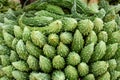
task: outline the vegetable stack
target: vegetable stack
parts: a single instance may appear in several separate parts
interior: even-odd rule
[[[0,80],[119,80],[120,78],[120,28],[119,30],[120,22],[120,18],[118,13],[120,10],[120,4],[116,5],[109,5],[108,1],[102,0],[97,4],[99,2],[89,3],[84,0],[61,0],[63,1],[57,0],[39,0],[26,6],[22,9],[15,11],[10,9],[6,12],[0,14],[0,21]]]

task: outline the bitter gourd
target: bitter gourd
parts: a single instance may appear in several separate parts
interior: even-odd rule
[[[79,30],[77,29],[75,32],[73,37],[72,48],[73,51],[78,52],[83,48],[84,42],[83,37]]]

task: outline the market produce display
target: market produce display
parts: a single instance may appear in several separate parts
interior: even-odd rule
[[[8,9],[2,0],[0,0],[0,4],[4,5],[0,10],[0,80],[120,80],[120,22],[120,6],[119,2],[113,5],[106,0],[93,0],[89,1],[85,0],[37,0],[34,2],[21,8],[20,8],[20,4],[17,3],[16,6],[19,6],[18,8],[10,7]],[[6,1],[8,0],[3,0]]]

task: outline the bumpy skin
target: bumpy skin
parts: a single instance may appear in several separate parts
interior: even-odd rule
[[[61,42],[60,42],[58,47],[57,48],[57,54],[63,57],[66,57],[67,56],[69,52],[69,48],[64,44]]]
[[[104,31],[105,31],[109,34],[110,34],[115,31],[117,30],[117,22],[116,24],[115,20],[114,20],[107,22],[104,26]]]
[[[37,58],[39,58],[39,55],[42,54],[43,51],[32,43],[31,41],[27,41],[26,44],[26,48],[29,54],[35,56]]]
[[[98,80],[112,80],[110,78],[110,74],[111,73],[107,72],[103,74],[96,79]]]
[[[66,79],[71,80],[78,80],[78,73],[75,67],[74,67],[70,65],[69,65],[65,68],[64,72],[65,70]]]
[[[3,36],[4,40],[8,47],[11,47],[12,43],[12,42],[14,38],[11,34],[7,33],[4,29],[3,32]]]
[[[0,55],[0,57],[1,65],[4,66],[10,65],[10,59],[8,55]]]
[[[83,48],[80,54],[82,62],[88,63],[94,51],[94,43],[92,43],[88,45]]]
[[[26,50],[25,44],[24,44],[23,40],[19,40],[16,46],[16,50],[20,58],[24,60],[27,60],[28,54]]]
[[[52,61],[53,67],[53,68],[58,69],[63,69],[65,66],[65,62],[64,58],[59,55],[58,55],[54,57]]]
[[[18,43],[18,39],[16,38],[14,38],[12,42],[12,45],[11,46],[13,50],[16,50],[16,44]]]
[[[60,34],[60,41],[64,43],[65,44],[70,44],[71,43],[73,38],[71,33],[69,32],[64,32]]]
[[[63,30],[66,31],[73,31],[77,26],[77,21],[73,18],[65,18],[62,20],[63,26]]]
[[[18,26],[15,25],[14,28],[14,33],[16,38],[21,39],[22,37],[22,33],[23,33],[22,29]]]
[[[92,30],[88,36],[87,36],[86,40],[86,44],[84,45],[87,45],[92,43],[96,44],[98,39],[96,33],[93,31]]]
[[[9,51],[8,47],[4,46],[5,45],[0,45],[0,55],[8,54],[9,52]]]
[[[118,48],[118,43],[116,43],[108,45],[107,50],[106,48],[106,53],[103,58],[105,60],[107,60],[113,57],[115,54]]]
[[[82,79],[85,80],[95,80],[95,78],[93,74],[89,74],[87,75]]]
[[[109,66],[107,62],[103,61],[96,61],[98,62],[94,62],[91,66],[91,68],[90,68],[92,73],[96,76],[98,76],[106,72],[108,68],[108,66]]]
[[[103,20],[100,18],[95,18],[94,22],[93,20],[94,26],[93,30],[97,33],[101,31],[103,29],[104,23],[103,25]]]
[[[12,74],[13,69],[14,71],[14,67],[10,65],[8,66],[2,68],[2,69],[7,76],[11,78],[13,77]]]
[[[72,48],[73,51],[78,52],[83,48],[84,42],[83,37],[79,30],[76,30],[73,37]]]
[[[105,42],[101,41],[95,46],[95,50],[90,60],[91,62],[98,61],[98,60],[102,59],[105,54],[106,50],[106,46]]]
[[[54,47],[47,44],[45,44],[43,48],[43,53],[46,57],[51,58],[52,58],[56,55],[56,51]]]
[[[31,40],[30,39],[30,35],[31,33],[29,29],[27,28],[29,27],[24,27],[23,34],[22,32],[22,37],[23,41]]]
[[[44,34],[57,33],[58,33],[62,30],[62,26],[63,24],[61,20],[57,20],[55,21],[54,21],[47,26],[43,27],[29,27],[30,29],[36,31],[34,30],[42,32]]]
[[[84,35],[88,35],[92,30],[94,28],[94,24],[92,23],[93,22],[87,19],[79,21],[78,26],[79,31]]]
[[[29,67],[27,63],[26,62],[21,60],[21,61],[12,62],[13,67],[18,70],[23,71],[29,71]]]
[[[40,73],[34,72],[32,72],[29,77],[30,80],[40,80],[38,79],[43,80],[50,80],[50,75],[47,75],[49,74],[38,72]]]
[[[108,36],[107,32],[103,31],[101,31],[98,35],[98,41],[102,41],[107,42],[108,40]]]
[[[29,68],[32,68],[30,69],[37,71],[35,70],[39,70],[39,66],[38,62],[39,64],[38,58],[37,60],[34,56],[30,55],[29,54],[27,61],[28,66],[29,64]]]
[[[39,59],[39,63],[40,69],[44,72],[49,73],[52,69],[52,65],[51,61],[47,58],[41,55],[40,55]]]
[[[22,21],[25,25],[31,26],[35,27],[34,26],[38,27],[39,26],[43,26],[47,25],[53,21],[53,18],[52,17],[40,16],[37,16],[33,17],[24,17],[23,16]]]
[[[84,76],[88,74],[89,72],[89,67],[86,63],[82,62],[78,65],[78,72],[80,76]]]
[[[70,65],[75,66],[79,64],[81,60],[81,58],[78,53],[74,52],[70,52],[68,55],[67,60],[67,64]]]
[[[55,47],[59,44],[59,36],[56,34],[49,34],[48,39],[48,43],[51,45]]]
[[[10,55],[10,62],[14,62],[19,60],[19,56],[18,55],[15,51],[11,50]]]
[[[54,71],[52,74],[52,80],[65,80],[65,76],[64,72],[60,71]]]
[[[110,44],[115,43],[120,43],[120,37],[119,39],[120,35],[119,36],[120,32],[119,29],[118,31],[113,32],[110,36],[108,40],[109,45]]]
[[[42,10],[35,13],[36,16],[42,16],[53,17],[55,19],[60,19],[64,17],[59,15],[46,11],[47,10]]]
[[[16,70],[14,70],[13,72],[12,70],[12,74],[14,78],[14,79],[19,80],[24,80],[28,79],[28,74],[27,73]]]
[[[120,58],[118,58],[117,60],[116,58],[117,65],[116,70],[119,71],[120,71]]]
[[[117,65],[117,63],[115,59],[111,59],[107,61],[109,65],[109,66],[108,70],[111,71],[115,69],[116,69]]]
[[[43,44],[46,44],[46,38],[41,32],[37,31],[33,31],[31,34],[31,38],[33,43],[41,48],[45,45]]]
[[[110,80],[117,80],[120,76],[120,71],[119,71],[114,70],[110,72],[111,78]]]
[[[64,15],[64,13],[61,7],[54,5],[48,4],[46,8],[46,10],[54,13]]]

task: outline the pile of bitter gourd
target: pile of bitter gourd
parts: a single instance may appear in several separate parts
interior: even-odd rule
[[[23,9],[14,10],[10,9],[6,12],[0,13],[0,80],[120,80],[120,23],[120,19],[119,14],[120,8],[120,4],[116,5],[110,5],[106,0],[100,0],[99,3],[93,3],[89,4],[83,0],[38,0],[33,3],[24,7]]]

